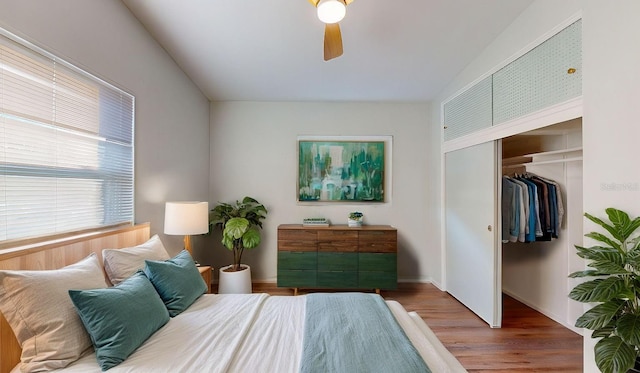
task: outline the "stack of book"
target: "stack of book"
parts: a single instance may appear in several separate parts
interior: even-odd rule
[[[328,227],[329,223],[328,219],[324,218],[304,218],[303,221],[303,226],[313,226]]]

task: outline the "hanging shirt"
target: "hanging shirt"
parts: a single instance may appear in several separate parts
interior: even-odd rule
[[[544,182],[534,177],[530,179],[538,187],[539,205],[539,214],[541,225],[543,235],[536,238],[536,241],[550,241],[552,237],[551,236],[551,222],[549,200],[549,192],[548,185]]]
[[[503,211],[506,211],[508,215],[508,224],[503,224],[503,234],[503,238],[506,238],[507,242],[517,242],[520,236],[521,226],[523,231],[524,227],[522,224],[524,224],[522,213],[522,188],[517,184],[513,182],[511,178],[507,177],[503,177]],[[504,235],[507,231],[507,236]]]
[[[560,186],[556,181],[545,178],[539,176],[537,177],[546,182],[555,186],[556,190],[556,203],[558,219],[557,220],[557,225],[556,229],[559,234],[562,223],[564,215],[564,205],[562,196],[562,192]]]
[[[515,201],[514,190],[513,186],[508,177],[504,176],[502,178],[502,193],[501,200],[502,204],[501,208],[502,224],[502,242],[505,243],[509,242],[512,210],[511,209]]]
[[[521,219],[519,239],[517,239],[521,242],[526,242],[526,236],[530,230],[529,220],[530,222],[530,199],[529,190],[528,186],[517,178],[512,178],[511,181],[517,184],[521,187],[522,195],[521,211],[520,212]]]
[[[542,236],[542,233],[540,229],[540,221],[539,221],[537,205],[538,201],[536,193],[537,193],[537,189],[535,184],[523,178],[516,179],[525,185],[526,185],[528,191],[529,197],[528,222],[528,229],[525,238],[525,242],[534,242],[536,239],[536,235]]]

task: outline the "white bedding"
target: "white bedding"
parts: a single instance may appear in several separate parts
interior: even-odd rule
[[[131,372],[226,372],[298,372],[302,349],[305,317],[305,296],[270,296],[266,294],[236,295],[221,295],[207,294],[198,299],[189,309],[171,320],[148,340],[123,363],[109,370],[114,373]],[[450,372],[466,372],[459,362],[451,355],[417,314],[410,314],[396,301],[386,301],[392,312],[433,373]],[[59,372],[72,373],[101,372],[92,352]]]

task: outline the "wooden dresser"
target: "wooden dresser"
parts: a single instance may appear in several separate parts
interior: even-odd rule
[[[397,230],[391,226],[381,225],[369,225],[356,228],[343,225],[334,225],[327,227],[308,227],[297,224],[287,224],[278,226],[278,261],[277,286],[294,288],[294,294],[300,288],[335,289],[375,289],[377,293],[382,289],[397,289]]]

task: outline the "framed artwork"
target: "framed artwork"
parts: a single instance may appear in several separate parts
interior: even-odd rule
[[[298,136],[298,174],[297,189],[299,202],[385,202],[387,190],[387,167],[390,162],[391,136],[372,136],[366,137],[342,136],[326,137]]]

